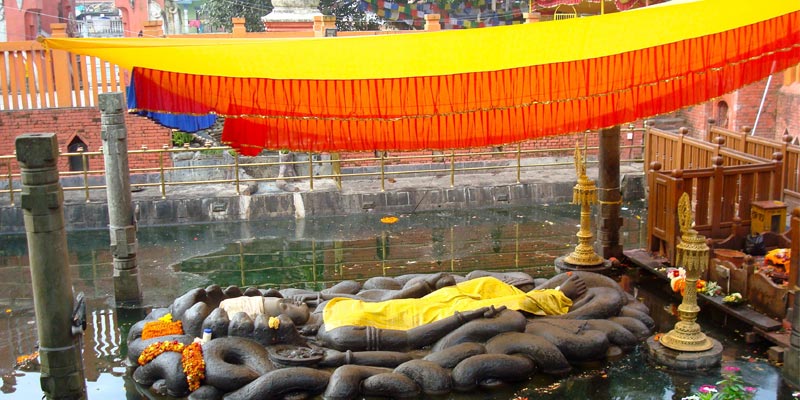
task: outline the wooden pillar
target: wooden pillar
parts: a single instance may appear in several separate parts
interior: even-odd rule
[[[620,181],[620,125],[600,130],[599,145],[598,197],[599,207],[598,237],[600,241],[602,252],[601,256],[605,259],[622,257],[622,247],[619,240],[619,231],[623,221],[620,215],[621,204]]]
[[[143,35],[146,37],[164,37],[163,26],[163,21],[159,20],[151,20],[144,23]]]
[[[798,257],[792,257],[790,260],[789,294],[788,313],[787,318],[791,324],[791,329],[789,341],[790,344],[784,357],[784,364],[782,368],[782,376],[789,385],[795,389],[800,388],[800,296],[797,295],[800,290],[800,274],[798,274],[800,267],[800,262]],[[800,253],[800,212],[800,208],[795,208],[791,214],[791,250],[796,253]]]
[[[424,16],[425,20],[424,31],[437,31],[441,30],[441,26],[440,22],[441,16],[438,14],[427,14]]]
[[[684,148],[683,143],[685,138],[688,134],[688,128],[682,126],[679,130],[679,134],[677,146],[675,150],[676,155],[671,169],[684,169],[684,156],[683,152]]]
[[[72,91],[69,70],[69,53],[62,50],[51,50],[51,53],[53,65],[55,93],[56,106],[62,108],[75,106],[72,102]],[[68,26],[64,23],[54,23],[50,25],[53,38],[67,38],[66,27]]]

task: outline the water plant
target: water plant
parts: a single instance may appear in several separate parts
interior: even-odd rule
[[[682,400],[744,400],[753,399],[757,390],[755,387],[747,386],[740,374],[740,368],[733,366],[727,366],[723,368],[723,379],[717,382],[713,385],[707,384],[700,386],[695,394],[683,398]]]

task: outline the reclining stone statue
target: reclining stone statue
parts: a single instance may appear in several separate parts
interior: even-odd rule
[[[172,340],[187,345],[209,328],[213,339],[201,345],[206,372],[201,386],[190,394],[190,399],[252,399],[299,395],[315,396],[322,393],[325,399],[346,399],[369,395],[443,394],[453,390],[471,390],[477,384],[523,380],[537,372],[560,375],[570,372],[570,363],[601,359],[631,348],[650,333],[654,325],[646,307],[621,289],[614,280],[598,274],[583,272],[560,274],[531,288],[534,279],[515,274],[475,273],[467,278],[443,273],[368,280],[363,285],[349,280],[319,292],[228,287],[224,289],[214,285],[204,289],[195,289],[176,299],[168,309],[158,309],[131,328],[128,338],[128,360],[136,366],[141,354],[155,343]],[[178,357],[164,353],[135,369],[133,379],[140,384],[168,396],[186,396],[190,391]],[[183,334],[143,339],[144,326],[168,314],[182,324]]]

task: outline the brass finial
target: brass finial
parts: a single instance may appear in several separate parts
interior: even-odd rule
[[[573,204],[580,204],[581,208],[580,229],[577,235],[579,242],[574,251],[563,260],[567,263],[578,266],[595,266],[603,264],[603,259],[595,253],[593,246],[593,234],[591,230],[591,205],[597,203],[597,190],[594,181],[588,178],[586,174],[586,163],[582,155],[578,141],[576,142],[575,155],[575,167],[578,181],[573,190]]]
[[[692,351],[696,352],[709,350],[713,347],[713,343],[702,331],[696,320],[700,309],[697,303],[697,292],[696,283],[701,272],[708,266],[709,248],[706,244],[705,237],[690,227],[693,225],[690,199],[685,191],[679,199],[678,211],[679,226],[682,232],[680,243],[676,246],[677,250],[676,264],[683,267],[686,271],[685,284],[685,293],[681,304],[678,308],[680,319],[675,325],[674,329],[669,332],[660,339],[661,344],[669,348],[680,351]]]

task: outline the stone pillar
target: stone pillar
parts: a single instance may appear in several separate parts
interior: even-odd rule
[[[524,16],[525,23],[533,23],[540,22],[541,20],[541,13],[537,12],[532,12],[528,13],[523,13],[523,18]]]
[[[436,31],[441,30],[440,18],[441,18],[439,14],[427,14],[424,16],[425,20],[424,31]]]
[[[164,37],[163,26],[163,20],[151,20],[144,23],[143,35],[146,37]]]
[[[232,37],[244,37],[246,33],[245,18],[237,17],[231,19],[233,24],[232,31]]]
[[[15,141],[17,159],[20,165],[22,185],[21,203],[26,231],[41,362],[41,386],[47,399],[86,399],[85,377],[82,363],[80,342],[82,323],[73,324],[74,301],[69,266],[63,207],[63,194],[56,165],[58,157],[58,146],[56,135],[52,133],[20,135]]]
[[[800,270],[800,263],[792,257],[790,267],[790,276],[789,285],[794,298],[793,303],[789,306],[792,311],[787,317],[791,324],[791,332],[789,340],[790,344],[784,357],[784,364],[782,368],[782,375],[787,384],[796,390],[800,390]],[[800,238],[800,208],[795,208],[792,212],[790,225],[792,234],[792,248],[797,249],[799,245],[795,244]]]
[[[620,125],[606,129],[602,129],[599,134],[599,171],[598,178],[599,228],[598,237],[600,241],[602,252],[602,257],[606,259],[613,257],[620,259],[622,254],[619,231],[623,222],[620,216],[621,203],[620,182]]]
[[[336,16],[321,15],[317,15],[313,17],[314,24],[313,29],[316,37],[320,37],[331,36],[326,33],[330,30],[336,30]]]
[[[104,93],[99,95],[99,106],[101,113],[101,132],[105,169],[111,250],[113,258],[115,293],[116,304],[136,305],[142,300],[138,281],[136,225],[133,213],[130,187],[127,142],[127,134],[124,117],[127,109],[123,93]]]
[[[322,15],[318,8],[319,4],[319,0],[272,0],[273,9],[270,13],[262,18],[266,31],[271,32],[304,31],[312,31],[314,27],[314,16]]]

